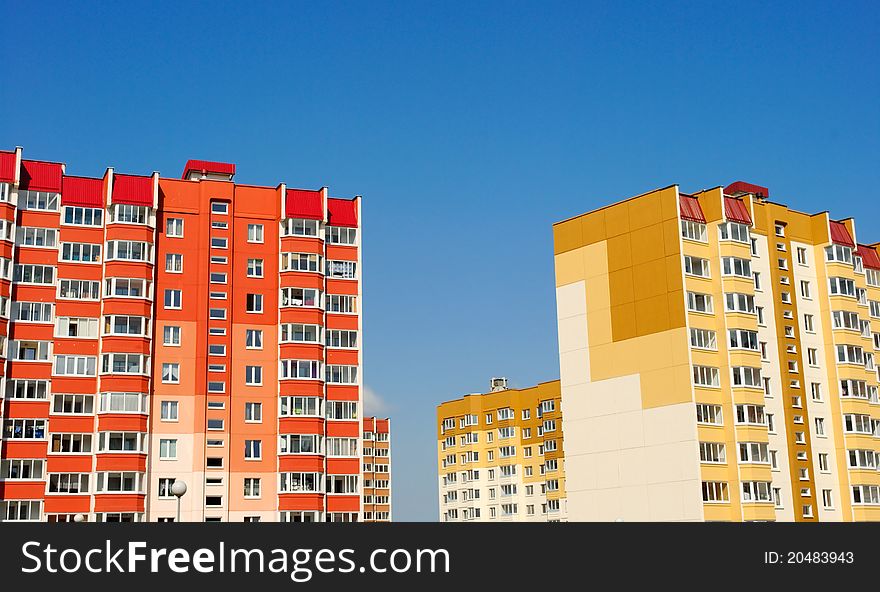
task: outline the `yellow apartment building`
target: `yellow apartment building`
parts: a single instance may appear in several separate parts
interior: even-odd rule
[[[554,224],[558,332],[568,520],[576,521],[880,521],[880,406],[876,358],[880,349],[880,259],[876,244],[860,243],[855,220],[831,220],[828,213],[805,214],[769,200],[767,188],[741,182],[688,195],[672,185]],[[467,398],[456,402],[458,413],[467,413]]]
[[[566,519],[565,474],[562,439],[563,430],[560,403],[560,381],[554,381],[523,389],[508,389],[506,378],[492,379],[492,390],[484,394],[472,394],[440,404],[437,409],[439,513],[442,522],[493,521],[562,521]]]

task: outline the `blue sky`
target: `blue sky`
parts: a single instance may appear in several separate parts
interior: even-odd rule
[[[746,2],[591,3],[521,2],[193,3],[180,2],[48,3],[1,0],[3,20],[0,107],[0,147],[24,146],[27,157],[64,160],[71,174],[98,175],[109,165],[121,172],[179,175],[188,157],[236,162],[239,182],[312,188],[328,185],[335,196],[364,195],[365,379],[380,413],[393,416],[395,518],[402,520],[436,520],[435,404],[443,400],[486,389],[490,376],[507,375],[515,387],[558,378],[551,223],[619,199],[677,182],[686,192],[744,180],[770,187],[772,198],[804,211],[831,210],[832,216],[860,218],[861,240],[880,241],[880,67],[880,10],[876,3]]]

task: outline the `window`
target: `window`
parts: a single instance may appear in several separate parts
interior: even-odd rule
[[[246,312],[251,313],[263,313],[263,294],[252,294],[248,293],[246,297]]]
[[[319,473],[287,472],[283,472],[279,474],[279,493],[286,493],[311,492],[322,492],[323,478],[323,474]]]
[[[358,312],[356,296],[338,295],[327,295],[326,307],[327,312],[347,314],[355,314]]]
[[[248,460],[261,460],[261,440],[245,440],[245,451],[244,458]]]
[[[59,279],[60,284],[58,295],[58,299],[93,300],[98,300],[100,297],[100,283],[96,281],[63,279]]]
[[[685,256],[684,259],[685,274],[706,278],[710,277],[710,265],[708,260],[691,256]]]
[[[43,247],[54,248],[57,243],[57,235],[58,231],[55,229],[35,227],[26,227],[22,226],[17,229],[15,240],[17,245],[31,247]]]
[[[283,252],[281,255],[281,271],[320,272],[322,264],[323,257],[317,254],[305,253],[297,253]]]
[[[353,245],[357,242],[357,228],[328,226],[326,230],[326,238],[328,242],[332,244]]]
[[[764,406],[760,405],[746,404],[739,404],[735,406],[736,414],[736,424],[757,425],[767,425],[764,412]]]
[[[314,434],[279,434],[279,454],[320,454],[322,451],[322,436]]]
[[[225,308],[209,308],[209,318],[215,320],[225,320],[227,312]]]
[[[358,376],[358,367],[351,365],[326,365],[326,381],[330,384],[357,384]]]
[[[224,237],[211,237],[211,247],[219,249],[228,249],[228,239]]]
[[[720,482],[702,481],[702,501],[709,503],[724,503],[729,502],[728,484],[725,482]]]
[[[48,380],[33,380],[9,379],[6,384],[6,397],[10,399],[31,400],[46,400],[50,389],[50,384]]]
[[[165,383],[177,384],[180,380],[180,363],[162,363],[162,382]]]
[[[46,430],[47,420],[43,419],[6,419],[3,424],[3,437],[6,439],[44,439],[46,436]]]
[[[725,310],[729,312],[737,312],[751,314],[755,314],[754,296],[752,295],[740,293],[725,293]]]
[[[146,413],[146,394],[134,392],[105,392],[100,394],[100,413],[135,413],[142,414]]]
[[[131,224],[147,224],[149,219],[150,209],[144,206],[139,206],[127,204],[114,204],[111,209],[111,222]]]
[[[163,344],[167,346],[179,346],[181,343],[181,327],[177,326],[169,326],[167,325],[163,327]]]
[[[97,338],[98,334],[98,320],[89,318],[67,317],[60,317],[56,318],[55,336],[61,338]]]
[[[160,406],[160,417],[162,421],[178,421],[178,411],[179,405],[178,401],[161,401]]]
[[[681,220],[681,234],[683,238],[690,240],[704,243],[707,242],[707,229],[705,224],[686,220]]]
[[[808,348],[807,351],[808,364],[811,366],[818,366],[818,356],[817,349],[813,348]]]
[[[732,386],[737,387],[759,388],[763,388],[763,384],[761,378],[761,369],[757,367],[736,367],[732,367]]]
[[[745,330],[741,329],[729,329],[729,345],[731,349],[742,349],[754,351],[759,351],[758,335],[756,331]]]
[[[711,463],[722,464],[726,462],[726,457],[725,446],[723,443],[705,442],[700,442],[700,460],[704,463]]]
[[[98,227],[102,226],[103,209],[97,208],[89,208],[74,206],[65,206],[63,210],[63,224],[68,225],[89,226]]]
[[[262,224],[248,224],[248,236],[247,241],[250,243],[264,243],[264,228]]]
[[[262,385],[262,366],[246,366],[246,385],[253,386],[257,386]]]
[[[797,247],[796,252],[797,260],[798,264],[805,265],[807,264],[807,253],[806,248],[802,247]]]
[[[55,193],[24,190],[20,189],[18,192],[18,208],[25,210],[33,210],[58,211],[59,199],[59,194]]]
[[[96,356],[59,355],[55,355],[54,375],[59,376],[96,376]]]
[[[813,315],[809,314],[804,314],[804,330],[809,333],[813,333],[815,331],[814,326],[814,319]]]
[[[770,464],[768,449],[768,444],[759,442],[740,442],[738,446],[740,463],[755,464]]]
[[[166,262],[165,271],[169,273],[183,273],[183,254],[166,254]]]
[[[854,505],[876,505],[880,504],[880,486],[874,485],[854,485],[851,487],[852,493],[852,500]]]
[[[104,335],[124,335],[145,336],[149,335],[149,322],[148,318],[137,316],[113,315],[104,315]]]
[[[177,439],[160,439],[159,444],[159,454],[160,460],[173,460],[177,458]]]
[[[702,366],[693,366],[693,378],[695,386],[716,387],[720,386],[719,376],[719,372],[718,368]]]
[[[358,456],[357,438],[339,437],[327,437],[325,440],[326,455],[329,457],[354,457]]]
[[[121,260],[145,262],[152,262],[152,245],[146,242],[119,240],[112,240],[107,242],[107,260]]]
[[[9,459],[0,461],[0,480],[17,480],[42,479],[44,473],[45,461],[40,459]]]
[[[260,478],[244,478],[244,497],[250,499],[260,498],[260,485],[261,481]],[[255,520],[245,520],[248,521],[259,521],[259,519]]]
[[[813,419],[815,424],[815,429],[817,436],[825,436],[825,425],[824,418],[817,417]]]
[[[697,402],[696,407],[696,414],[698,423],[706,425],[714,425],[719,426],[723,424],[722,417],[722,409],[720,405],[702,404]]]
[[[246,329],[246,349],[262,349],[263,345],[263,331],[254,329]]]
[[[736,257],[722,257],[722,275],[727,276],[733,276],[749,279],[753,278],[751,270],[750,260]]]
[[[14,281],[18,283],[45,285],[50,285],[54,284],[55,272],[55,267],[43,265],[17,264],[14,267]]]
[[[145,445],[146,439],[146,434],[139,432],[99,432],[98,437],[98,452],[138,452],[142,453],[146,451]]]
[[[246,402],[245,405],[245,421],[251,423],[260,423],[262,420],[262,403]]]
[[[215,214],[226,215],[228,214],[228,208],[229,204],[226,202],[213,201],[211,204],[211,212]]]
[[[327,401],[326,406],[326,418],[330,420],[354,420],[359,418],[357,402],[351,401]]]
[[[774,501],[771,497],[771,486],[770,482],[756,481],[744,481],[742,484],[742,499],[743,503],[770,502]]]
[[[302,288],[281,288],[281,307],[319,307],[321,302],[321,293],[318,289]],[[328,304],[330,298],[328,295]]]
[[[829,289],[831,295],[840,295],[852,297],[856,297],[856,293],[854,281],[850,279],[839,277],[829,277]]]
[[[688,310],[692,312],[706,313],[711,314],[713,311],[713,307],[712,296],[707,294],[702,294],[688,291],[687,294],[687,300]]]
[[[38,323],[51,323],[53,320],[53,304],[46,302],[13,302],[12,309],[11,320],[23,322]]]
[[[101,258],[101,245],[97,244],[81,243],[62,243],[61,256],[61,261],[70,262],[99,263]]]
[[[832,244],[825,248],[826,261],[831,262],[836,262],[849,264],[853,264],[853,255],[852,248],[844,245]]]
[[[211,272],[209,278],[211,283],[216,284],[227,284],[227,274],[222,272]]]
[[[121,374],[144,374],[149,367],[149,356],[135,353],[111,353],[107,354],[102,354],[102,373]]]
[[[281,236],[294,236],[319,237],[320,222],[318,220],[302,219],[292,219],[286,219],[281,221]]]
[[[166,218],[166,236],[168,237],[183,238],[184,221],[182,218]]]
[[[864,352],[862,347],[849,345],[836,345],[837,361],[840,363],[856,364],[857,365],[864,366]]]
[[[316,360],[307,360],[281,359],[281,379],[296,379],[319,380],[321,377],[322,363]]]
[[[326,343],[327,347],[346,349],[356,349],[358,346],[358,333],[354,330],[327,330]]]
[[[321,339],[321,332],[322,328],[318,325],[314,325],[295,323],[283,323],[281,326],[281,336],[280,341],[283,343],[320,343]]]
[[[105,295],[109,297],[119,297],[143,299],[151,299],[152,282],[148,280],[133,278],[107,278],[105,282]]]
[[[727,241],[728,240],[746,244],[750,244],[749,226],[732,222],[728,222],[719,226],[719,240]]]
[[[327,260],[327,275],[332,278],[351,279],[356,279],[356,263],[352,261],[345,261]]]
[[[262,278],[263,274],[264,260],[252,258],[248,259],[247,270],[247,276],[253,278]]]
[[[209,352],[208,352],[210,356],[226,356],[226,346],[223,344],[209,344]]]
[[[92,414],[94,411],[94,396],[81,394],[56,394],[53,398],[52,414],[69,414],[73,415],[80,414]]]

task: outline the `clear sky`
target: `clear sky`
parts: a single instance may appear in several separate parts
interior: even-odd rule
[[[742,180],[770,187],[772,199],[806,212],[830,209],[833,217],[857,216],[862,241],[880,241],[880,6],[875,2],[464,2],[248,2],[48,3],[0,0],[3,30],[0,40],[0,148],[24,146],[27,157],[67,161],[69,174],[100,175],[108,165],[121,172],[178,176],[187,158],[236,162],[239,182],[312,188],[328,185],[333,196],[364,195],[364,375],[373,411],[393,417],[394,514],[398,520],[437,520],[435,405],[443,400],[486,389],[490,376],[507,376],[517,388],[558,377],[551,223],[617,200],[676,182],[688,192]]]

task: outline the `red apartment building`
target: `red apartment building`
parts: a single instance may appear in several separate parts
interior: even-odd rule
[[[330,198],[326,189],[308,190],[235,184],[233,164],[189,160],[181,178],[119,174],[110,167],[101,178],[68,176],[62,163],[25,160],[20,149],[0,153],[0,424],[0,521],[68,521],[80,514],[88,522],[175,521],[178,506],[170,485],[178,478],[189,486],[181,501],[181,521],[357,521],[363,519],[363,493],[360,200]]]
[[[391,491],[390,418],[364,417],[363,425],[363,520],[370,522],[391,522]]]

